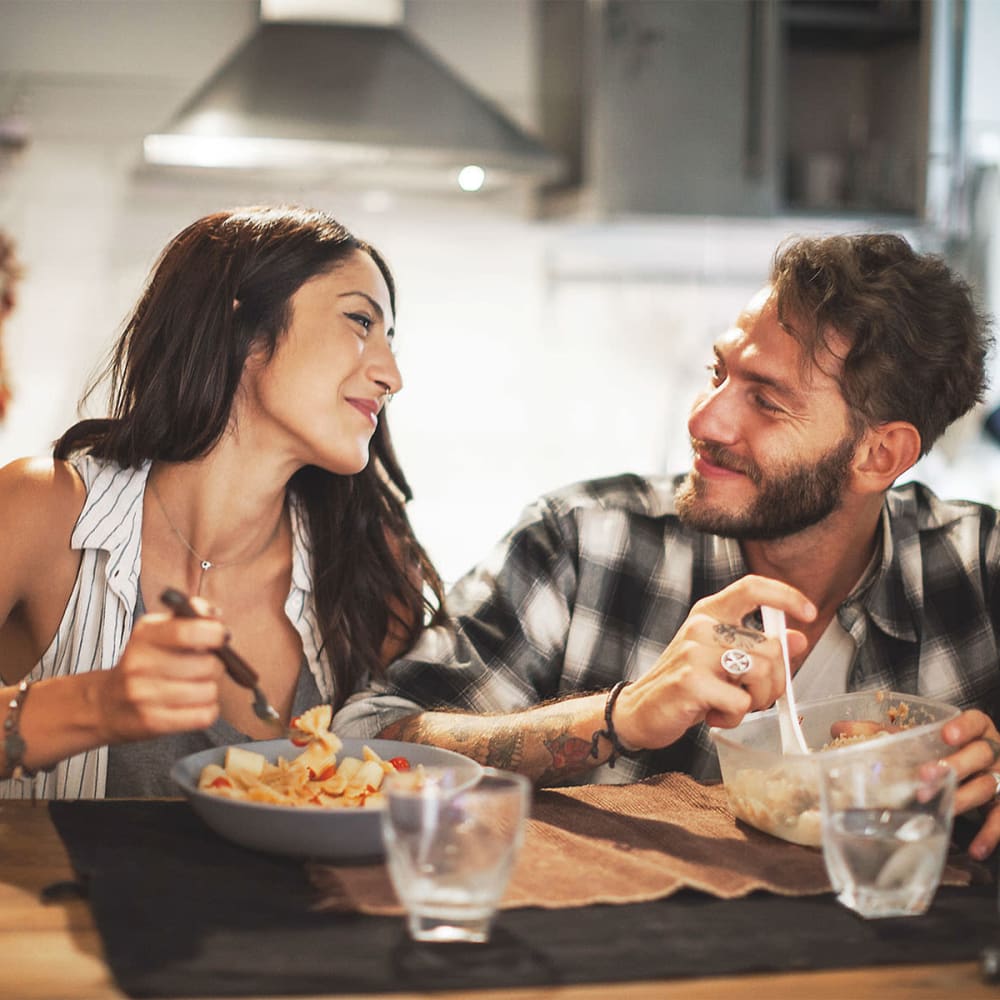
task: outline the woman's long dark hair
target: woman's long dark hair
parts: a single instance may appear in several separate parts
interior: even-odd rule
[[[263,347],[271,357],[291,318],[290,298],[307,280],[335,269],[357,251],[369,254],[384,276],[395,313],[395,284],[382,256],[322,211],[269,206],[218,213],[201,218],[176,236],[162,253],[145,290],[114,347],[109,361],[84,398],[106,379],[111,383],[110,418],[82,420],[67,430],[54,446],[56,459],[83,451],[135,469],[147,461],[184,462],[206,455],[226,431],[246,359],[253,349]],[[339,708],[367,671],[376,677],[382,672],[382,645],[388,633],[410,646],[426,623],[443,616],[443,588],[439,575],[414,535],[404,507],[413,494],[397,461],[383,411],[372,439],[368,466],[356,475],[340,476],[310,465],[299,470],[288,483],[289,492],[301,505],[311,538],[316,608],[324,647],[334,675],[334,706]]]

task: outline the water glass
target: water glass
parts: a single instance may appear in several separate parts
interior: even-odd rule
[[[381,817],[389,876],[406,911],[408,932],[415,941],[485,942],[509,878],[522,840],[531,797],[531,783],[521,775],[484,767],[480,780],[457,787],[454,771],[428,768],[420,771],[393,775],[385,783],[386,805]]]
[[[896,762],[880,758],[875,752],[843,753],[821,767],[822,850],[827,871],[839,901],[865,918],[921,915],[930,907],[945,865],[951,836],[956,776],[951,769],[935,763]]]

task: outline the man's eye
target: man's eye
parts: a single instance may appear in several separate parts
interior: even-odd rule
[[[758,394],[754,396],[754,400],[758,408],[766,412],[773,413],[781,412],[781,408],[773,404],[764,397]]]

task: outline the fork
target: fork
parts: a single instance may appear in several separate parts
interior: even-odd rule
[[[285,728],[281,721],[279,713],[270,703],[259,686],[259,674],[227,643],[210,651],[223,662],[229,676],[238,684],[252,691],[253,695],[253,711],[258,718],[277,727],[285,734]],[[192,618],[205,617],[199,613],[184,594],[175,588],[167,588],[160,596],[161,601],[178,617]]]

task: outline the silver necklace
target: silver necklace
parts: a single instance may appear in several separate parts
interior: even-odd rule
[[[201,595],[205,574],[210,570],[220,570],[252,562],[263,554],[275,540],[281,528],[283,518],[279,517],[274,530],[261,547],[256,551],[245,557],[225,563],[221,563],[207,559],[195,549],[174,523],[152,479],[147,479],[148,484],[167,523],[176,537],[198,562],[201,570],[195,595]]]

